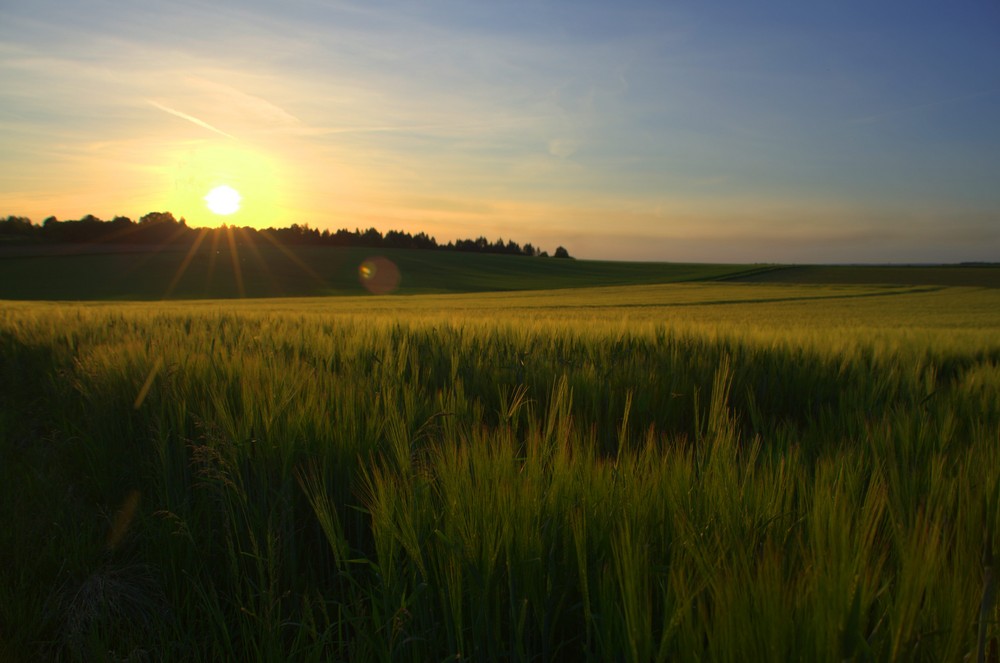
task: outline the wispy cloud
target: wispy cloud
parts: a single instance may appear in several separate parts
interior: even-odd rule
[[[147,99],[147,102],[154,107],[167,113],[192,123],[198,126],[230,139],[236,140],[234,136],[202,120],[190,115],[157,102],[153,100]]]
[[[204,104],[215,104],[217,108],[225,108],[228,117],[253,127],[263,127],[268,129],[294,127],[301,124],[300,119],[292,113],[261,95],[247,92],[247,86],[261,87],[262,83],[261,78],[266,82],[270,82],[270,78],[248,76],[241,86],[220,83],[204,76],[184,76],[181,81]],[[240,75],[235,72],[228,72],[224,74],[239,79]],[[276,90],[273,84],[267,87],[276,95],[281,90]]]

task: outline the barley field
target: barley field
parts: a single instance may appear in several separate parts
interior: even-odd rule
[[[694,283],[513,293],[147,303],[0,302],[0,559],[0,659],[79,661],[484,661],[926,661],[997,660],[996,577],[1000,516],[1000,289],[933,286]]]

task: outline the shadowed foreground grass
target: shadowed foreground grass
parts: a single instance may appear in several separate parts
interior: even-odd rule
[[[0,542],[0,655],[27,660],[713,660],[959,660],[997,642],[994,574],[1000,489],[1000,348],[995,291],[714,285],[483,296],[183,305],[6,305],[0,308],[0,499],[7,521]]]

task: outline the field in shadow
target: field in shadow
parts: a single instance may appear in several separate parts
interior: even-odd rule
[[[33,300],[118,300],[215,299],[365,294],[370,291],[382,294],[419,294],[503,291],[680,282],[736,276],[759,268],[745,265],[716,265],[593,261],[436,251],[267,245],[234,239],[233,243],[204,244],[189,250],[174,247],[146,251],[72,248],[64,251],[16,252],[0,256],[0,299]],[[395,270],[395,278],[382,282],[386,270]]]

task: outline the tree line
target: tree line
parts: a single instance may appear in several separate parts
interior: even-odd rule
[[[176,219],[171,212],[150,212],[136,221],[124,216],[117,216],[110,220],[103,220],[90,214],[80,219],[60,221],[53,216],[48,217],[39,226],[27,218],[12,215],[0,220],[0,240],[51,243],[183,244],[193,242],[200,234],[225,232],[230,229],[224,225],[218,229],[190,228],[183,217]],[[243,226],[240,231],[251,239],[263,233],[286,245],[297,245],[444,250],[480,253],[548,257],[548,253],[529,243],[522,245],[512,240],[498,239],[492,242],[481,236],[475,239],[461,239],[440,245],[434,237],[421,232],[414,235],[403,231],[390,230],[384,234],[375,228],[333,231],[310,228],[308,224],[293,224],[289,227],[258,229]],[[552,255],[557,258],[570,258],[568,251],[560,245]]]

